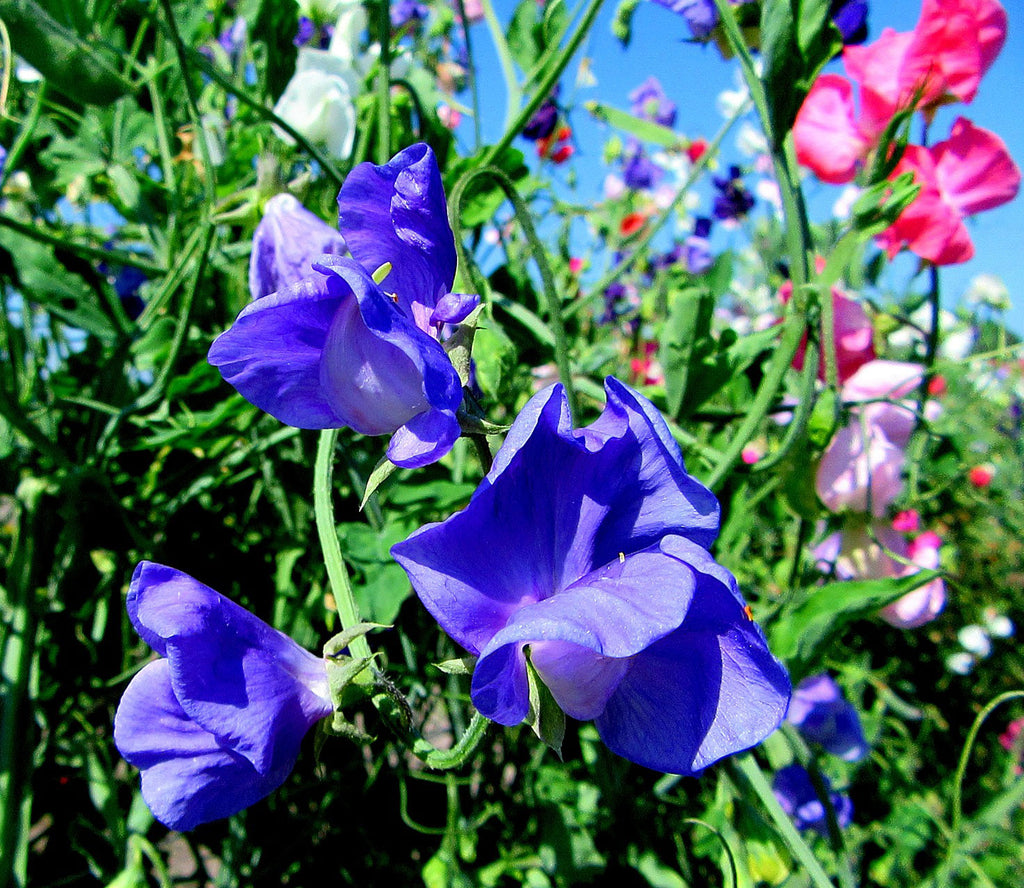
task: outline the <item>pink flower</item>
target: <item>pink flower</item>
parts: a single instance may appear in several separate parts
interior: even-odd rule
[[[576,275],[583,269],[584,261],[581,257],[571,257],[569,261],[569,270],[571,274]]]
[[[920,516],[916,510],[911,509],[899,512],[893,520],[892,525],[895,530],[902,532],[914,532],[919,529],[920,521]]]
[[[988,487],[994,477],[994,471],[990,466],[979,465],[971,468],[968,472],[968,481],[975,487],[981,489]]]
[[[881,579],[911,576],[923,569],[936,569],[939,565],[939,550],[943,541],[933,532],[925,532],[908,544],[904,536],[886,522],[875,522],[870,525],[852,524],[822,541],[814,551],[821,567],[825,568],[834,563],[836,575],[841,579]],[[880,617],[897,628],[913,628],[933,620],[945,605],[945,590],[942,578],[938,577],[907,594],[880,611]]]
[[[1005,204],[1018,193],[1021,176],[1004,143],[998,136],[961,117],[955,121],[949,138],[928,149],[918,146],[909,145],[891,177],[910,171],[921,188],[917,198],[878,239],[892,257],[904,247],[936,265],[956,264],[969,260],[975,252],[963,220],[966,216]]]
[[[839,75],[824,74],[814,83],[796,119],[793,130],[798,160],[824,181],[838,185],[852,181],[896,113],[905,109],[920,110],[930,115],[936,106],[948,100],[972,101],[981,79],[1005,43],[1007,16],[998,0],[924,0],[921,16],[913,32],[897,32],[887,27],[873,44],[846,47],[843,53],[844,70],[860,88],[860,112],[855,108],[852,83]]]
[[[842,385],[862,366],[876,358],[873,342],[873,327],[862,306],[837,287],[831,289],[838,376]],[[793,368],[803,369],[806,346],[806,335],[793,361]],[[792,283],[787,281],[780,287],[779,296],[785,305],[792,296]],[[818,379],[825,380],[825,357],[823,348],[819,358]]]
[[[763,449],[755,445],[749,444],[741,450],[741,459],[744,464],[748,465],[752,465],[757,463],[763,455]]]
[[[852,409],[850,422],[835,435],[823,455],[817,471],[816,486],[819,497],[828,509],[834,512],[849,510],[881,517],[902,491],[902,472],[905,458],[904,449],[917,420],[912,405],[888,400],[907,397],[920,382],[923,370],[918,364],[873,360],[861,366],[845,383],[842,390],[842,400],[859,405]]]
[[[1006,39],[1007,14],[997,0],[924,0],[920,18],[913,32],[913,39],[899,74],[903,90],[913,92],[920,83],[928,83],[927,94],[950,95],[967,104],[973,100],[982,77],[998,55]]]

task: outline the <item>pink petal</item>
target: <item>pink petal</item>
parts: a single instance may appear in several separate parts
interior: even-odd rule
[[[843,184],[852,181],[860,164],[871,147],[871,142],[859,131],[855,116],[851,83],[841,76],[826,73],[817,79],[799,111],[794,126],[794,137],[798,161],[812,170],[818,178],[831,184]]]
[[[954,123],[949,139],[934,146],[931,150],[937,178],[944,196],[964,216],[999,206],[1013,199],[1019,190],[1021,175],[1002,140],[993,133],[974,125],[967,118],[959,117]]]

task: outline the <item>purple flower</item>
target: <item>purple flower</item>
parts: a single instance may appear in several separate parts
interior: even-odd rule
[[[657,77],[651,76],[629,94],[632,114],[643,119],[650,120],[667,127],[674,126],[677,110],[676,105],[667,98]]]
[[[314,263],[326,254],[341,257],[347,254],[345,241],[341,234],[307,209],[291,194],[283,193],[274,196],[266,204],[263,217],[254,234],[249,273],[249,287],[252,298],[257,299],[285,289],[311,276]]]
[[[859,761],[867,755],[868,747],[857,711],[843,696],[841,688],[826,674],[804,678],[794,690],[787,715],[787,720],[798,727],[801,734],[809,741],[820,744],[826,751],[847,761]]]
[[[536,141],[548,138],[553,133],[559,117],[559,108],[556,101],[558,90],[557,86],[552,95],[544,100],[524,127],[521,134],[525,138],[532,141]]]
[[[704,216],[695,220],[694,233],[685,239],[685,252],[687,268],[691,274],[701,274],[708,270],[714,263],[714,258],[708,238],[712,225],[712,221]]]
[[[805,768],[798,764],[791,764],[776,772],[772,786],[775,795],[784,811],[790,816],[799,830],[812,830],[823,836],[828,834],[825,806],[816,793],[809,774]],[[835,812],[837,824],[841,828],[846,828],[852,820],[853,808],[851,800],[844,794],[832,791],[829,780],[822,774],[822,779],[831,804]]]
[[[247,33],[247,24],[245,18],[238,17],[233,20],[232,24],[223,30],[217,39],[218,43],[233,62],[245,45]]]
[[[652,0],[656,3],[685,18],[692,34],[695,39],[702,40],[707,39],[718,24],[719,19],[714,0]]]
[[[387,456],[398,465],[415,468],[435,461],[448,452],[460,433],[456,413],[462,398],[461,381],[438,340],[445,324],[460,323],[476,304],[478,297],[450,293],[456,266],[454,238],[447,219],[441,176],[431,149],[421,143],[404,150],[383,167],[365,163],[353,169],[338,195],[340,226],[354,260],[325,256],[315,263],[311,275],[277,293],[254,300],[210,347],[209,360],[247,400],[291,426],[314,429],[348,427],[367,435],[393,434]],[[369,274],[388,263],[392,266],[380,287]]]
[[[649,189],[654,187],[663,175],[663,171],[650,160],[643,147],[638,141],[631,139],[627,145],[623,158],[623,180],[628,187],[635,190]]]
[[[127,599],[128,615],[137,632],[162,658],[148,663],[132,680],[121,699],[114,721],[114,741],[123,758],[141,770],[142,795],[156,818],[173,829],[188,830],[200,824],[231,815],[261,799],[281,785],[294,767],[303,737],[312,725],[332,712],[325,661],[312,654],[235,603],[183,573],[158,564],[143,561],[134,572]]]
[[[506,726],[521,723],[528,714],[527,648],[534,668],[566,715],[593,721],[610,750],[645,767],[683,774],[694,774],[722,757],[756,745],[782,721],[791,690],[785,670],[770,654],[760,628],[748,618],[734,578],[707,551],[718,531],[719,506],[711,492],[686,473],[677,445],[653,404],[610,376],[606,381],[607,407],[591,426],[573,429],[565,393],[558,384],[534,396],[517,417],[487,476],[465,509],[445,521],[424,527],[391,549],[427,609],[454,640],[478,658],[470,686],[473,703],[483,715]]]
[[[415,23],[425,21],[429,14],[429,8],[423,3],[418,0],[394,0],[390,6],[390,21],[393,28],[398,29],[410,22]]]
[[[755,199],[745,187],[741,178],[741,172],[738,166],[730,166],[728,177],[713,177],[713,183],[718,192],[714,199],[713,206],[713,212],[715,217],[721,220],[738,220],[744,218],[754,205]]]
[[[293,39],[293,45],[300,47],[307,45],[312,41],[317,32],[317,26],[308,16],[299,16],[296,35]]]
[[[867,39],[868,33],[867,21],[868,9],[868,0],[830,0],[830,14],[833,21],[841,33],[844,45],[854,45],[863,43]]]

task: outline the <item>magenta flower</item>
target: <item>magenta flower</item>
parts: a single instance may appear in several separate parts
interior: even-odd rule
[[[174,830],[188,830],[200,824],[231,815],[261,799],[281,785],[293,769],[303,737],[314,723],[332,713],[325,661],[309,652],[241,607],[182,572],[145,561],[134,572],[127,599],[128,615],[137,632],[161,658],[147,664],[130,682],[117,709],[113,737],[122,757],[142,771],[142,795],[156,818]]]
[[[787,714],[787,720],[797,727],[806,740],[819,744],[828,752],[847,761],[858,761],[864,758],[869,750],[856,708],[845,699],[841,689],[827,673],[804,678],[794,690]]]
[[[994,134],[961,117],[955,121],[949,138],[927,149],[909,145],[892,175],[894,177],[909,171],[922,189],[913,202],[878,239],[892,257],[904,247],[936,265],[956,264],[969,260],[975,251],[963,218],[975,213],[997,207],[1013,199],[1019,190],[1021,175],[1002,140]]]
[[[877,145],[882,134],[898,110],[920,110],[928,114],[946,100],[972,101],[984,73],[996,58],[1006,38],[1006,14],[997,0],[924,0],[920,19],[912,32],[897,32],[887,27],[873,44],[845,48],[842,61],[849,76],[859,85],[860,111],[855,107],[852,83],[837,74],[823,74],[813,85],[794,123],[794,136],[798,160],[824,181],[838,185],[851,182]]]
[[[313,264],[326,255],[342,257],[347,254],[346,244],[341,234],[308,210],[293,195],[282,193],[274,196],[266,204],[263,218],[254,233],[249,272],[249,287],[252,298],[257,299],[283,290],[313,275]]]
[[[518,725],[528,714],[527,656],[560,707],[573,718],[593,721],[610,750],[645,767],[683,774],[694,774],[722,757],[753,746],[774,730],[783,719],[791,688],[784,668],[769,652],[761,629],[750,619],[734,578],[707,551],[717,534],[719,509],[713,494],[687,474],[677,446],[654,405],[618,381],[608,377],[606,410],[590,427],[573,428],[564,391],[557,384],[536,395],[517,417],[490,471],[466,508],[440,524],[428,525],[391,549],[427,609],[455,641],[478,658],[470,687],[473,703],[484,716],[505,725]]]
[[[355,261],[322,255],[309,276],[275,294],[254,300],[212,345],[208,359],[247,400],[291,426],[314,429],[348,427],[367,435],[393,434],[387,456],[398,465],[416,467],[436,461],[449,451],[460,432],[456,414],[462,398],[461,381],[438,340],[446,325],[463,321],[479,297],[451,293],[456,267],[455,241],[448,222],[441,176],[431,149],[420,143],[402,151],[385,166],[362,163],[352,171],[338,195],[340,228]],[[388,262],[392,268],[379,286],[370,274]]]

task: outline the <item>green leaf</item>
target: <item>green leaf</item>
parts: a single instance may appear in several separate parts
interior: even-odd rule
[[[366,486],[360,505],[360,511],[363,510],[368,500],[384,481],[392,475],[399,467],[393,463],[386,456],[381,458],[371,473],[367,481]]]
[[[611,27],[612,34],[621,44],[626,49],[631,42],[632,36],[632,19],[642,0],[621,0],[615,11]]]
[[[447,674],[456,675],[471,675],[478,658],[474,656],[466,656],[464,657],[447,660],[434,664],[438,669]]]
[[[566,716],[558,705],[550,691],[540,678],[531,661],[527,658],[527,665],[529,688],[529,709],[525,722],[543,743],[553,750],[561,758],[561,750],[564,739],[566,723]]]
[[[674,130],[654,122],[638,118],[629,113],[597,101],[586,101],[584,106],[596,119],[628,133],[642,140],[668,148],[681,148],[682,140]]]
[[[790,612],[781,616],[770,628],[771,647],[775,654],[787,662],[795,677],[804,675],[825,642],[835,637],[853,620],[870,615],[928,582],[941,576],[940,571],[922,570],[907,577],[866,580],[850,580],[833,582],[814,590]]]
[[[764,62],[764,83],[774,145],[781,145],[790,129],[811,85],[823,66],[842,46],[840,34],[829,18],[829,0],[766,0],[761,9],[761,45]]]

